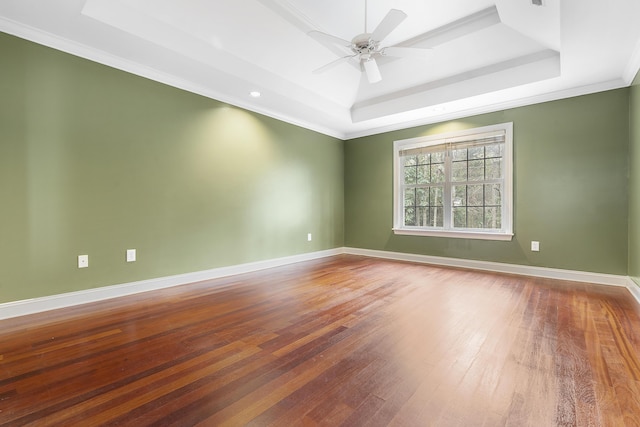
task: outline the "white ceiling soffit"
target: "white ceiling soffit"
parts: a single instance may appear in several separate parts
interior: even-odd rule
[[[636,22],[640,12],[639,0],[543,0],[543,6],[534,6],[530,0],[368,0],[366,21],[364,0],[68,0],[3,0],[0,4],[0,30],[124,70],[340,138],[348,138],[528,104],[626,86],[630,84],[640,66],[640,27]],[[346,60],[318,75],[313,71],[351,52],[342,46],[320,43],[306,34],[317,30],[347,40],[366,31],[371,33],[392,8],[404,11],[407,16],[380,45],[431,49],[429,56],[400,58],[382,57],[377,60],[382,81],[370,84],[356,60]],[[248,96],[254,89],[263,93],[257,100]]]

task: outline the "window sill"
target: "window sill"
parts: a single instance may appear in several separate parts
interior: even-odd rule
[[[513,233],[478,232],[466,231],[443,231],[419,229],[393,228],[394,234],[432,237],[457,238],[466,239],[491,240],[500,241],[511,241],[513,237]]]

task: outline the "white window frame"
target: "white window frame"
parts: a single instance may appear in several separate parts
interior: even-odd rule
[[[513,122],[508,122],[489,126],[450,132],[429,136],[394,141],[393,190],[394,209],[393,218],[394,223],[393,230],[394,234],[405,235],[491,240],[508,241],[513,239]],[[404,192],[402,187],[404,180],[404,167],[400,153],[405,150],[449,143],[453,144],[470,141],[481,134],[496,133],[504,130],[505,138],[503,157],[504,194],[501,214],[502,228],[498,230],[482,229],[456,229],[445,223],[444,228],[423,226],[404,226]],[[445,217],[452,218],[451,194],[445,191],[443,205]],[[452,182],[450,161],[445,169],[447,185],[444,187],[450,190]]]

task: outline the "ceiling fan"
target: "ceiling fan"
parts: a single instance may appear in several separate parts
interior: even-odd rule
[[[350,41],[319,31],[310,31],[308,35],[331,49],[335,45],[342,46],[351,50],[352,54],[342,57],[323,66],[313,71],[315,74],[324,72],[350,59],[357,59],[361,68],[366,74],[367,78],[370,83],[380,82],[382,78],[376,59],[387,56],[394,57],[425,57],[430,53],[430,49],[395,46],[381,47],[381,42],[407,18],[407,14],[397,9],[391,9],[375,29],[371,33],[367,32],[367,0],[365,0],[365,18],[364,33],[357,35]]]

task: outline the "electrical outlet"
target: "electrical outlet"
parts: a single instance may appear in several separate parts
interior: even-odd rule
[[[126,262],[135,262],[136,260],[136,249],[127,249],[126,252]]]
[[[538,241],[531,241],[531,251],[538,252],[540,250],[539,243]]]
[[[79,255],[78,258],[78,268],[87,268],[89,265],[88,255]]]
[[[308,241],[312,241],[312,233],[308,233],[307,238]]]

